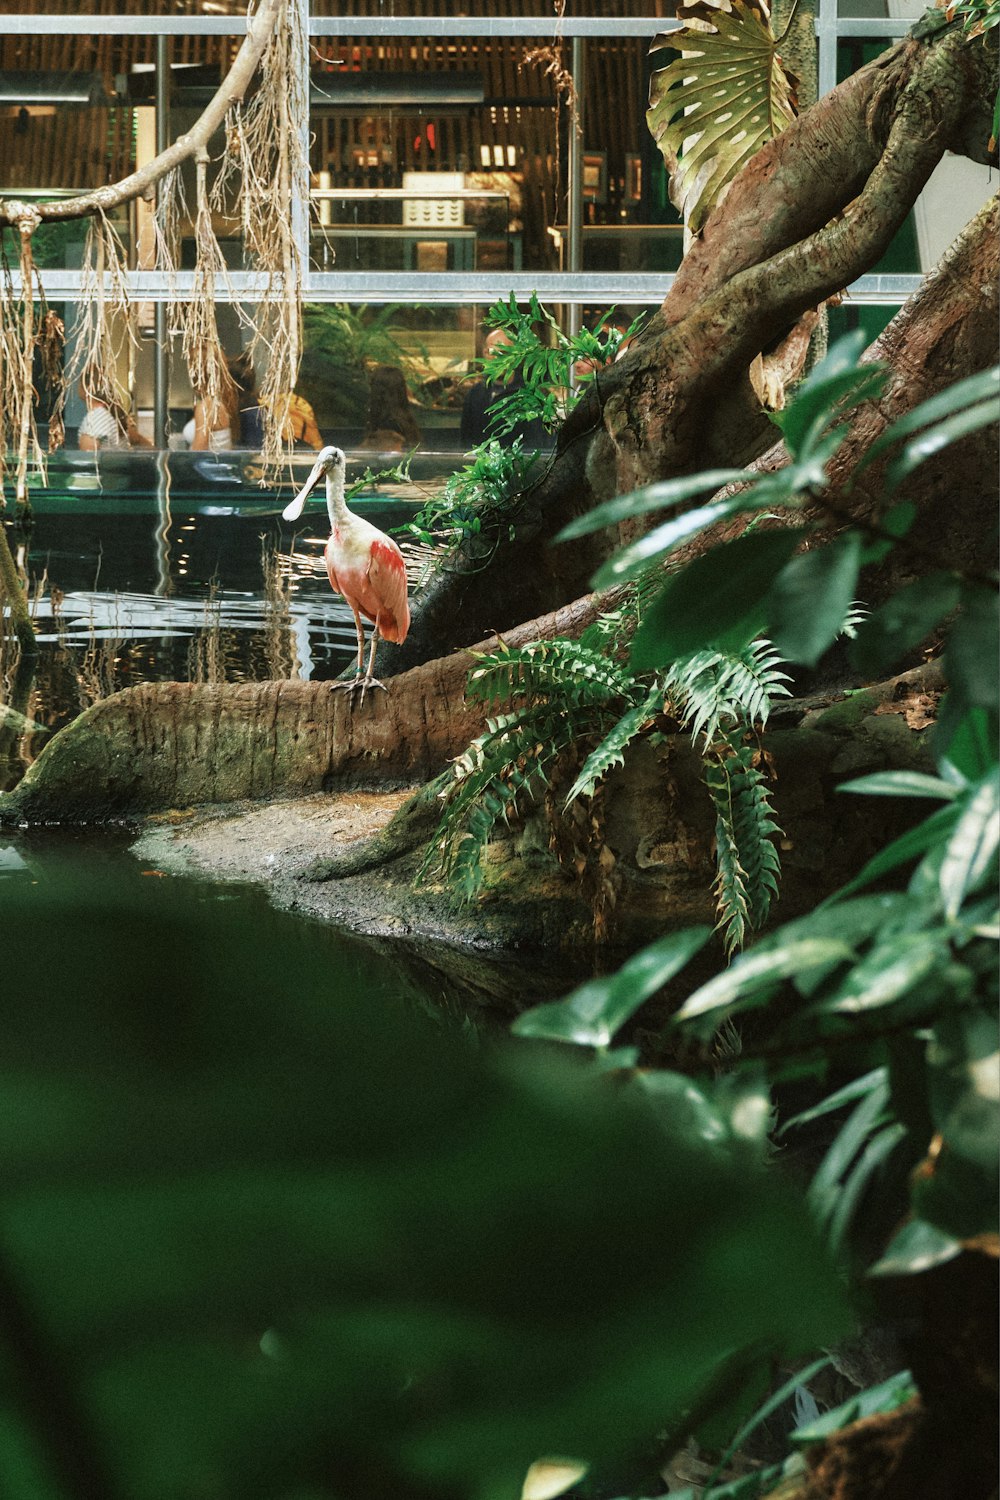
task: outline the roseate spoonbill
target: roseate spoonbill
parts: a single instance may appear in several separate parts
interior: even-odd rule
[[[361,703],[369,687],[388,691],[372,674],[378,637],[398,644],[404,642],[410,623],[405,562],[396,543],[370,523],[350,511],[345,501],[345,455],[337,446],[326,446],[320,452],[310,475],[301,491],[283,511],[284,520],[298,520],[309,496],[321,478],[325,476],[327,505],[332,532],[324,550],[330,586],[344,597],[354,613],[358,642],[358,658],[355,678],[331,685],[336,689],[361,689]],[[374,623],[367,672],[364,668],[364,634],[362,615]]]

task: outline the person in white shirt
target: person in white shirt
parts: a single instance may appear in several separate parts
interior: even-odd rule
[[[107,381],[101,379],[98,372],[90,367],[81,378],[79,389],[88,409],[78,429],[78,447],[85,451],[99,451],[154,446],[139,432],[134,420],[114,394]]]

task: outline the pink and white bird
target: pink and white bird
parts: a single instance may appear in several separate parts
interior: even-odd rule
[[[331,533],[325,549],[327,571],[332,588],[346,599],[354,615],[358,640],[357,675],[350,681],[333,683],[333,688],[361,689],[362,704],[368,687],[388,690],[372,675],[378,638],[400,644],[405,640],[410,622],[405,561],[395,541],[348,509],[345,498],[345,454],[334,445],[321,449],[313,469],[302,490],[283,511],[284,520],[295,521],[301,514],[306,502],[321,477],[325,477]],[[364,633],[362,615],[374,624],[367,668],[364,672]]]

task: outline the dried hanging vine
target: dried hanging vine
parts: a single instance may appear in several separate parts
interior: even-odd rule
[[[245,250],[262,279],[262,294],[248,352],[264,370],[260,391],[264,417],[264,465],[282,458],[282,437],[301,358],[302,341],[301,298],[303,267],[293,214],[296,206],[308,204],[308,154],[300,123],[308,118],[308,42],[298,7],[290,5],[283,24],[273,32],[262,62],[259,88],[245,106],[236,104],[227,121],[227,153],[239,174],[237,204]]]

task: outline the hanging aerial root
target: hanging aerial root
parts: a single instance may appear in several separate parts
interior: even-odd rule
[[[73,353],[68,361],[51,420],[62,430],[65,393],[79,379],[85,395],[99,399],[112,412],[124,436],[127,430],[127,416],[122,400],[123,384],[118,375],[119,365],[129,366],[131,353],[138,345],[133,310],[127,287],[127,253],[117,233],[102,211],[98,211],[90,223],[82,261],[80,298],[73,333]]]
[[[207,183],[209,160],[207,150],[202,150],[196,158],[196,198],[194,222],[196,258],[191,296],[173,302],[175,325],[182,331],[182,350],[196,397],[205,402],[207,410],[233,412],[236,404],[236,393],[218,331],[217,316],[217,288],[220,281],[231,296],[225,259],[214,229],[212,209]],[[179,174],[174,189],[181,194]],[[177,204],[178,212],[183,206],[182,195]]]
[[[4,478],[8,451],[16,454],[15,491],[18,505],[24,505],[27,495],[27,478],[30,465],[44,468],[44,457],[38,439],[34,409],[33,358],[36,341],[35,314],[35,286],[37,275],[32,252],[32,236],[41,221],[39,213],[32,204],[7,205],[19,209],[14,225],[18,238],[19,291],[15,293],[9,263],[4,255],[0,288],[0,481]],[[44,312],[44,300],[39,282],[38,294]]]
[[[260,388],[264,420],[264,466],[277,465],[291,446],[284,435],[289,398],[297,379],[302,347],[301,300],[303,265],[296,234],[296,204],[305,212],[309,201],[308,161],[299,125],[306,116],[307,43],[298,6],[286,0],[261,63],[258,89],[249,102],[231,110],[227,122],[227,152],[240,169],[238,208],[246,254],[261,277],[261,300],[258,304],[250,353],[258,366],[265,366]]]

